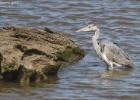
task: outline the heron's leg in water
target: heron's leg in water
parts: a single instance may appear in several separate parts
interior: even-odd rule
[[[109,60],[108,62],[104,60],[105,63],[107,67],[105,68],[108,70],[113,70],[113,62],[112,64]]]
[[[108,65],[107,63],[107,70],[113,70],[113,63],[109,63]]]

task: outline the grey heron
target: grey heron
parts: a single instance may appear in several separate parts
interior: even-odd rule
[[[103,61],[104,59],[104,61],[107,65],[107,69],[109,70],[113,70],[113,66],[115,65],[118,66],[122,66],[130,68],[132,68],[134,64],[133,63],[129,56],[119,47],[115,44],[111,42],[107,41],[102,42],[98,42],[99,34],[100,36],[100,31],[98,27],[93,24],[91,24],[87,26],[76,31],[77,32],[81,32],[94,31],[95,33],[96,34],[92,36],[92,40],[93,44],[94,47],[96,52]]]

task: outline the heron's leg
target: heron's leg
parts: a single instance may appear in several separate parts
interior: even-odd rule
[[[109,63],[107,67],[107,70],[113,70],[113,63]]]

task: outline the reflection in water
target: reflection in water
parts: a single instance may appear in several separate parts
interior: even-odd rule
[[[56,87],[56,85],[58,78],[57,76],[52,76],[54,77],[49,77],[47,82],[33,83],[28,84],[14,83],[10,82],[0,81],[0,100],[18,100],[16,99],[23,100],[30,100],[28,99],[35,100],[39,100],[43,97],[38,96],[40,97],[35,97],[39,94],[43,95],[44,98],[44,96],[47,97],[51,91],[52,93]]]
[[[105,71],[100,74],[101,79],[100,79],[99,83],[103,85],[104,86],[110,87],[114,87],[115,88],[114,86],[116,83],[119,84],[122,82],[126,82],[124,81],[126,80],[122,79],[130,75],[131,74],[133,69],[129,68],[131,69],[119,69],[109,70]]]
[[[58,80],[58,76],[55,75],[53,76],[48,77],[48,79],[45,83],[44,81],[42,82],[35,83],[35,81],[33,84],[33,82],[29,84],[30,83],[17,83],[13,82],[3,81],[1,79],[0,84],[0,88],[1,86],[0,91],[1,91],[5,92],[4,91],[6,92],[7,89],[8,91],[14,88],[19,89],[25,90],[29,90],[29,91],[33,88],[31,87],[36,87],[41,88],[55,85],[56,84]]]
[[[114,76],[114,78],[121,77],[128,75],[132,72],[133,69],[129,68],[127,69],[118,69],[103,71],[105,72],[101,73],[101,78],[105,78],[109,77],[113,78]]]

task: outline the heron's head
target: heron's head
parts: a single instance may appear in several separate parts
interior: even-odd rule
[[[87,26],[76,31],[77,32],[85,32],[92,31],[96,31],[98,29],[97,26],[94,25],[94,24],[91,24],[87,25]]]

